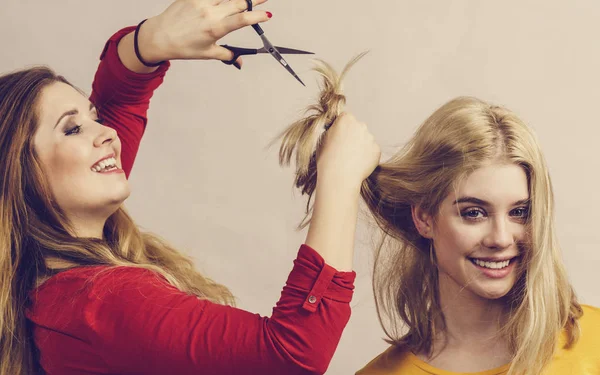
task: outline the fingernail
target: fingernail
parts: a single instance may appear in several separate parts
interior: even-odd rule
[[[266,13],[268,17],[268,18],[272,18],[272,13],[267,11]]]

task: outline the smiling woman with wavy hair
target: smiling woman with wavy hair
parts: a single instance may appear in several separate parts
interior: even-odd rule
[[[441,106],[419,128],[407,144],[392,157],[378,166],[362,185],[361,194],[382,232],[381,244],[376,250],[373,277],[373,288],[379,318],[391,347],[356,373],[362,375],[389,374],[441,375],[472,374],[488,375],[591,374],[600,374],[600,309],[580,305],[567,278],[554,228],[554,199],[550,177],[540,146],[533,132],[513,111],[472,97],[458,97]],[[325,62],[318,68],[325,81],[318,105],[311,107],[312,113],[283,132],[280,155],[283,165],[295,158],[298,188],[310,198],[304,225],[310,222],[310,203],[317,177],[315,165],[320,148],[319,131],[344,111],[345,98],[341,89],[341,77]]]
[[[236,308],[230,290],[197,272],[189,258],[151,233],[142,233],[122,207],[130,193],[128,180],[146,125],[150,99],[163,81],[172,60],[186,59],[230,61],[233,53],[216,42],[234,30],[268,20],[272,14],[264,11],[248,11],[248,1],[176,0],[159,15],[118,31],[108,40],[102,52],[89,99],[60,76],[45,67],[24,69],[0,76],[0,375],[59,374],[63,375],[106,374],[273,374],[298,375],[325,374],[349,317],[355,274],[352,270],[353,243],[361,184],[379,162],[379,149],[366,127],[350,116],[337,120],[320,161],[319,204],[304,244],[300,245],[281,295],[269,318]],[[334,157],[347,155],[340,164]],[[255,6],[267,0],[253,0]],[[206,90],[218,90],[216,83]]]

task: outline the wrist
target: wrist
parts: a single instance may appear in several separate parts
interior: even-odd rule
[[[159,30],[161,30],[155,17],[152,17],[143,22],[138,28],[137,45],[139,55],[138,56],[138,60],[141,56],[140,62],[150,65],[159,64],[169,59],[168,54],[165,49],[164,37],[161,37]]]
[[[361,184],[357,183],[352,183],[343,180],[325,179],[319,179],[318,177],[315,190],[316,199],[320,197],[328,201],[341,201],[348,202],[359,201],[361,189]]]
[[[344,196],[359,196],[361,191],[362,181],[360,181],[344,178],[340,176],[322,175],[317,174],[316,190],[326,191],[330,191],[334,194]]]

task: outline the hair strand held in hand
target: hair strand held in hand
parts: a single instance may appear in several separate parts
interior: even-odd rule
[[[352,59],[344,68],[340,74],[329,64],[323,60],[315,59],[316,65],[313,69],[322,77],[318,102],[308,107],[305,112],[307,116],[295,122],[286,129],[277,139],[281,139],[281,144],[279,152],[279,161],[281,166],[288,166],[294,157],[296,174],[295,185],[302,193],[309,196],[306,211],[306,216],[298,226],[303,229],[310,222],[311,200],[316,186],[317,176],[317,167],[316,162],[322,139],[326,131],[344,110],[346,99],[342,92],[342,83],[347,73],[367,52],[363,52]]]

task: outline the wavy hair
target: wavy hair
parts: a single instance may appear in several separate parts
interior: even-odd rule
[[[33,145],[33,137],[38,126],[39,100],[44,88],[57,82],[69,84],[67,80],[45,67],[35,67],[0,76],[0,323],[0,375],[29,375],[36,372],[36,350],[31,336],[31,326],[24,315],[29,303],[28,295],[40,281],[73,267],[96,265],[140,267],[154,271],[165,278],[170,284],[187,293],[218,303],[234,304],[233,296],[227,288],[203,276],[194,269],[191,259],[179,252],[155,235],[141,232],[123,208],[119,208],[105,223],[103,239],[81,238],[71,236],[72,228],[64,213],[54,202],[39,159]]]
[[[551,362],[561,330],[566,332],[566,348],[572,346],[579,337],[578,319],[583,313],[563,267],[554,225],[554,201],[551,180],[541,149],[533,131],[510,110],[472,97],[458,97],[441,106],[419,127],[413,137],[389,160],[383,163],[362,183],[361,196],[382,232],[382,240],[376,250],[373,274],[373,288],[379,320],[390,343],[418,353],[433,353],[433,337],[445,329],[443,314],[439,304],[438,271],[434,257],[430,253],[430,241],[419,234],[412,220],[411,207],[418,206],[431,215],[436,215],[443,200],[471,171],[499,159],[520,166],[526,172],[531,205],[527,231],[530,235],[523,256],[524,271],[507,297],[508,319],[500,333],[508,340],[513,356],[509,374],[538,375]],[[281,134],[280,163],[287,166],[295,157],[296,186],[309,197],[305,217],[300,226],[309,224],[311,208],[310,204],[316,183],[316,160],[323,131],[343,110],[345,98],[341,90],[341,80],[357,59],[353,59],[340,76],[330,65],[320,61],[315,69],[323,78],[319,102],[309,108],[313,113],[291,125]]]

